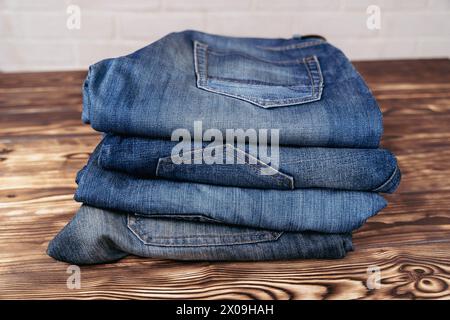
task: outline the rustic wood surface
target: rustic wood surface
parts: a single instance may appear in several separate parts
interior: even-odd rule
[[[355,64],[370,86],[381,106],[384,116],[385,132],[382,144],[397,154],[403,174],[402,183],[397,193],[387,196],[390,205],[354,234],[355,250],[342,260],[300,260],[252,263],[192,263],[130,257],[113,264],[81,267],[81,289],[68,289],[66,285],[68,265],[54,260],[45,254],[48,242],[71,218],[80,205],[73,200],[75,173],[80,169],[99,140],[99,134],[80,122],[81,102],[81,85],[86,72],[69,72],[0,74],[0,298],[39,299],[62,298],[131,298],[274,299],[450,299],[450,59],[425,60],[361,62]],[[381,289],[367,289],[368,270],[372,265],[381,269]]]

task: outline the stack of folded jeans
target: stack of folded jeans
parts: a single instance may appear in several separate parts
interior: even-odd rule
[[[400,172],[394,155],[387,150],[378,148],[382,132],[382,115],[376,102],[366,84],[343,53],[320,37],[295,37],[291,39],[268,39],[224,37],[192,31],[171,34],[129,55],[101,61],[91,66],[84,84],[82,120],[105,135],[78,176],[75,199],[83,204],[75,216],[49,244],[48,253],[56,259],[78,264],[100,263],[118,260],[130,254],[147,257],[188,260],[263,260],[305,258],[343,258],[352,248],[352,232],[387,205],[380,193],[393,193],[400,181]]]

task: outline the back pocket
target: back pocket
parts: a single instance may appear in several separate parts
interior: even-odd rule
[[[128,214],[127,228],[144,244],[149,245],[168,247],[187,247],[237,245],[244,244],[250,244],[271,241],[276,241],[281,236],[282,232],[227,225],[205,216],[199,215],[159,215],[145,216],[134,214]]]
[[[214,49],[205,44],[195,41],[194,46],[195,68],[198,88],[247,101],[260,107],[267,108],[295,105],[320,100],[322,92],[323,80],[319,62],[316,56],[310,56],[296,60],[268,59],[251,55],[244,52]]]
[[[183,156],[190,156],[191,163],[187,164],[183,163],[174,163],[171,156],[159,158],[156,170],[156,176],[168,179],[226,186],[272,189],[290,190],[294,189],[294,178],[280,171],[243,150],[230,144],[225,145],[209,146],[199,149],[195,149],[189,152],[184,152]],[[219,163],[215,163],[216,159],[212,158],[212,149],[215,153],[222,154],[219,158]],[[231,163],[226,164],[227,154],[231,155]],[[196,163],[196,159],[200,159],[202,163]]]

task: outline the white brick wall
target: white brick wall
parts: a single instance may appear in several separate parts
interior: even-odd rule
[[[196,29],[208,32],[231,35],[267,37],[290,37],[294,34],[322,34],[330,41],[343,49],[350,58],[359,60],[374,59],[432,57],[448,57],[450,53],[450,0],[162,0],[0,0],[0,71],[57,70],[82,69],[101,59],[129,53],[171,32],[186,29]],[[70,30],[65,26],[68,16],[66,9],[69,4],[78,5],[81,10],[81,30]],[[366,26],[367,15],[366,10],[369,5],[378,5],[381,10],[381,30],[369,30]]]

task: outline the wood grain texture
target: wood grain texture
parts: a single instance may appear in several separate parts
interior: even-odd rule
[[[382,145],[396,153],[403,173],[403,179],[397,194],[386,196],[390,204],[380,214],[372,218],[354,234],[355,251],[342,260],[299,260],[252,263],[248,262],[231,263],[181,262],[130,257],[113,264],[81,267],[81,289],[69,290],[66,285],[68,265],[53,260],[45,254],[48,242],[71,218],[79,206],[73,199],[75,174],[83,165],[100,138],[99,134],[81,123],[81,86],[87,72],[68,72],[0,74],[0,298],[38,299],[66,298],[89,299],[95,298],[134,299],[337,299],[450,299],[450,61],[446,59],[435,60],[356,62],[356,66],[368,83],[383,110],[385,130]],[[381,273],[381,288],[372,290],[367,287],[368,267],[379,266]]]

